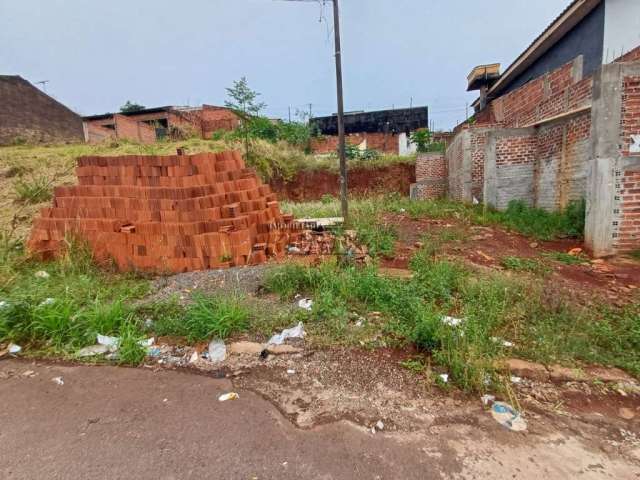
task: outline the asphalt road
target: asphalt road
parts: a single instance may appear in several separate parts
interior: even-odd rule
[[[462,478],[544,478],[636,478],[640,470],[586,449],[573,438],[532,444],[524,437],[501,431],[496,444],[487,449],[486,442],[468,425],[444,425],[437,436],[428,438],[412,434],[372,433],[345,420],[305,430],[297,429],[267,401],[250,392],[239,390],[240,399],[219,403],[218,396],[233,389],[230,381],[180,372],[109,367],[37,365],[22,361],[6,360],[0,362],[0,479],[407,479]],[[55,383],[54,377],[62,377],[63,385]]]

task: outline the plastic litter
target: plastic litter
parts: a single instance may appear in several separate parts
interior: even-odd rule
[[[119,346],[120,340],[118,337],[114,337],[97,334],[97,343],[104,346],[109,347],[110,351],[113,352],[117,350]]]
[[[495,402],[492,406],[491,411],[493,418],[500,424],[512,431],[525,431],[527,427],[526,421],[521,416],[519,412],[514,409],[511,405],[503,402]]]
[[[483,405],[487,406],[495,402],[496,399],[494,395],[490,395],[484,394],[486,395],[482,395],[481,400],[483,404]]]
[[[105,345],[97,344],[99,345],[94,345],[83,348],[77,352],[77,357],[88,357],[105,354],[110,352],[110,347]]]
[[[292,369],[288,369],[287,372],[288,375],[292,375],[296,374],[296,371]]]
[[[510,348],[514,346],[514,343],[502,339],[498,337],[491,337],[491,340],[495,343],[501,343],[503,347]]]
[[[149,348],[153,346],[155,342],[155,338],[153,337],[147,339],[139,341],[138,343],[140,346]]]
[[[16,344],[11,343],[8,347],[8,353],[13,354],[17,354],[21,352],[22,351],[22,347]]]
[[[2,300],[1,302],[0,300],[0,309],[8,308],[9,307],[9,303],[6,301]]]
[[[227,355],[225,343],[219,339],[215,339],[210,342],[208,349],[208,357],[209,361],[216,363],[221,362],[225,360]]]
[[[189,361],[190,364],[193,364],[198,362],[200,358],[199,352],[195,351],[191,354]]]
[[[288,252],[292,254],[298,254],[302,253],[302,251],[299,247],[293,246],[289,246],[288,248]]]
[[[219,396],[218,400],[221,402],[227,401],[230,400],[234,400],[239,399],[239,395],[238,394],[234,392],[229,392],[231,393],[224,394]]]
[[[52,378],[52,380],[53,382],[60,386],[64,385],[64,382],[62,377],[56,377]]]
[[[375,428],[378,430],[382,431],[384,428],[384,423],[380,420],[375,424]]]
[[[463,319],[459,319],[454,317],[447,316],[443,316],[441,320],[443,324],[453,327],[457,327],[463,323]]]
[[[518,384],[522,382],[522,378],[517,376],[511,376],[510,379],[511,382],[515,384]]]
[[[312,310],[313,302],[313,300],[307,298],[303,298],[298,301],[298,304],[299,308],[306,309],[304,310],[310,311]]]
[[[48,279],[50,276],[51,275],[47,272],[42,270],[40,271],[38,271],[33,275],[37,278],[44,279]]]
[[[40,303],[40,306],[44,306],[51,305],[55,303],[55,300],[56,299],[48,297],[50,298],[47,298]]]
[[[444,383],[448,383],[449,377],[449,375],[445,373],[446,374],[440,374],[439,377],[442,381]]]
[[[303,324],[301,321],[297,326],[292,328],[283,330],[280,334],[276,334],[272,336],[268,343],[272,345],[279,345],[283,343],[286,339],[291,338],[303,338],[306,334],[304,330]]]

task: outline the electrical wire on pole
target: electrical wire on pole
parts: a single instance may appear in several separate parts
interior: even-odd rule
[[[341,207],[342,216],[346,225],[348,222],[348,192],[347,171],[346,146],[344,120],[344,102],[342,72],[341,39],[340,34],[339,0],[327,0],[333,3],[334,36],[336,73],[337,99],[337,120],[339,143],[340,181]],[[311,2],[324,4],[325,0],[284,0],[287,1]]]

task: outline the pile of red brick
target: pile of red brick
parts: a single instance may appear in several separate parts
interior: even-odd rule
[[[242,157],[236,152],[162,156],[83,157],[78,160],[77,174],[80,185],[56,187],[52,208],[44,208],[34,224],[28,244],[29,250],[49,259],[64,250],[66,236],[77,235],[89,242],[97,260],[113,259],[121,270],[143,270],[161,272],[176,272],[263,263],[270,257],[283,253],[289,239],[288,231],[293,219],[291,215],[281,215],[276,197],[268,185],[264,185],[253,170],[245,167]]]

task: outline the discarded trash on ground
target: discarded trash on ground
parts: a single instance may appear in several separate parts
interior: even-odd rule
[[[84,357],[88,357],[106,354],[110,352],[110,347],[106,345],[98,344],[99,345],[94,345],[83,348],[77,352],[77,356],[82,358]]]
[[[9,303],[6,301],[2,300],[1,302],[0,300],[0,309],[7,308],[9,307]]]
[[[48,279],[50,276],[51,275],[47,272],[42,270],[40,271],[38,271],[33,275],[37,278],[44,279]]]
[[[286,339],[291,338],[302,338],[306,335],[304,329],[303,324],[301,321],[297,326],[292,328],[283,330],[280,334],[276,334],[272,336],[268,343],[272,345],[279,345],[283,343]]]
[[[296,371],[292,369],[288,369],[287,372],[288,375],[292,375],[296,374]]]
[[[298,301],[298,307],[304,309],[311,312],[313,304],[313,300],[307,298],[303,298]]]
[[[522,382],[522,378],[518,376],[511,376],[510,379],[511,382],[515,384],[518,384]]]
[[[453,327],[457,327],[463,323],[463,319],[460,319],[448,316],[443,316],[441,320],[443,324]]]
[[[449,377],[449,375],[445,373],[446,374],[440,374],[439,377],[443,383],[448,383]]]
[[[384,428],[384,423],[380,420],[375,424],[375,428],[380,431],[382,431]]]
[[[22,351],[22,347],[16,344],[11,343],[8,347],[8,353],[13,354],[15,354],[14,355],[19,353]]]
[[[527,429],[527,425],[525,421],[521,416],[519,412],[514,409],[511,405],[503,402],[495,402],[492,407],[491,410],[492,415],[495,420],[502,425],[512,431],[524,431]]]
[[[97,343],[104,346],[109,347],[110,351],[115,351],[119,348],[120,338],[116,337],[107,336],[98,334],[97,337]]]
[[[209,361],[216,363],[221,362],[225,360],[227,354],[226,347],[223,341],[216,339],[210,342],[208,349],[208,357]]]
[[[230,400],[234,400],[239,399],[239,395],[238,394],[234,392],[229,392],[231,393],[224,394],[219,396],[218,400],[221,402],[227,401]]]
[[[481,400],[484,406],[487,406],[495,402],[496,398],[494,395],[490,395],[486,394],[481,396]]]
[[[51,305],[55,303],[55,300],[56,299],[48,297],[50,298],[47,298],[40,303],[39,306],[44,306]]]
[[[498,337],[491,337],[491,340],[495,343],[501,343],[503,347],[510,348],[511,348],[515,345],[512,342],[504,340]]]
[[[62,377],[56,377],[52,378],[52,380],[53,382],[60,386],[64,385],[64,382]]]

